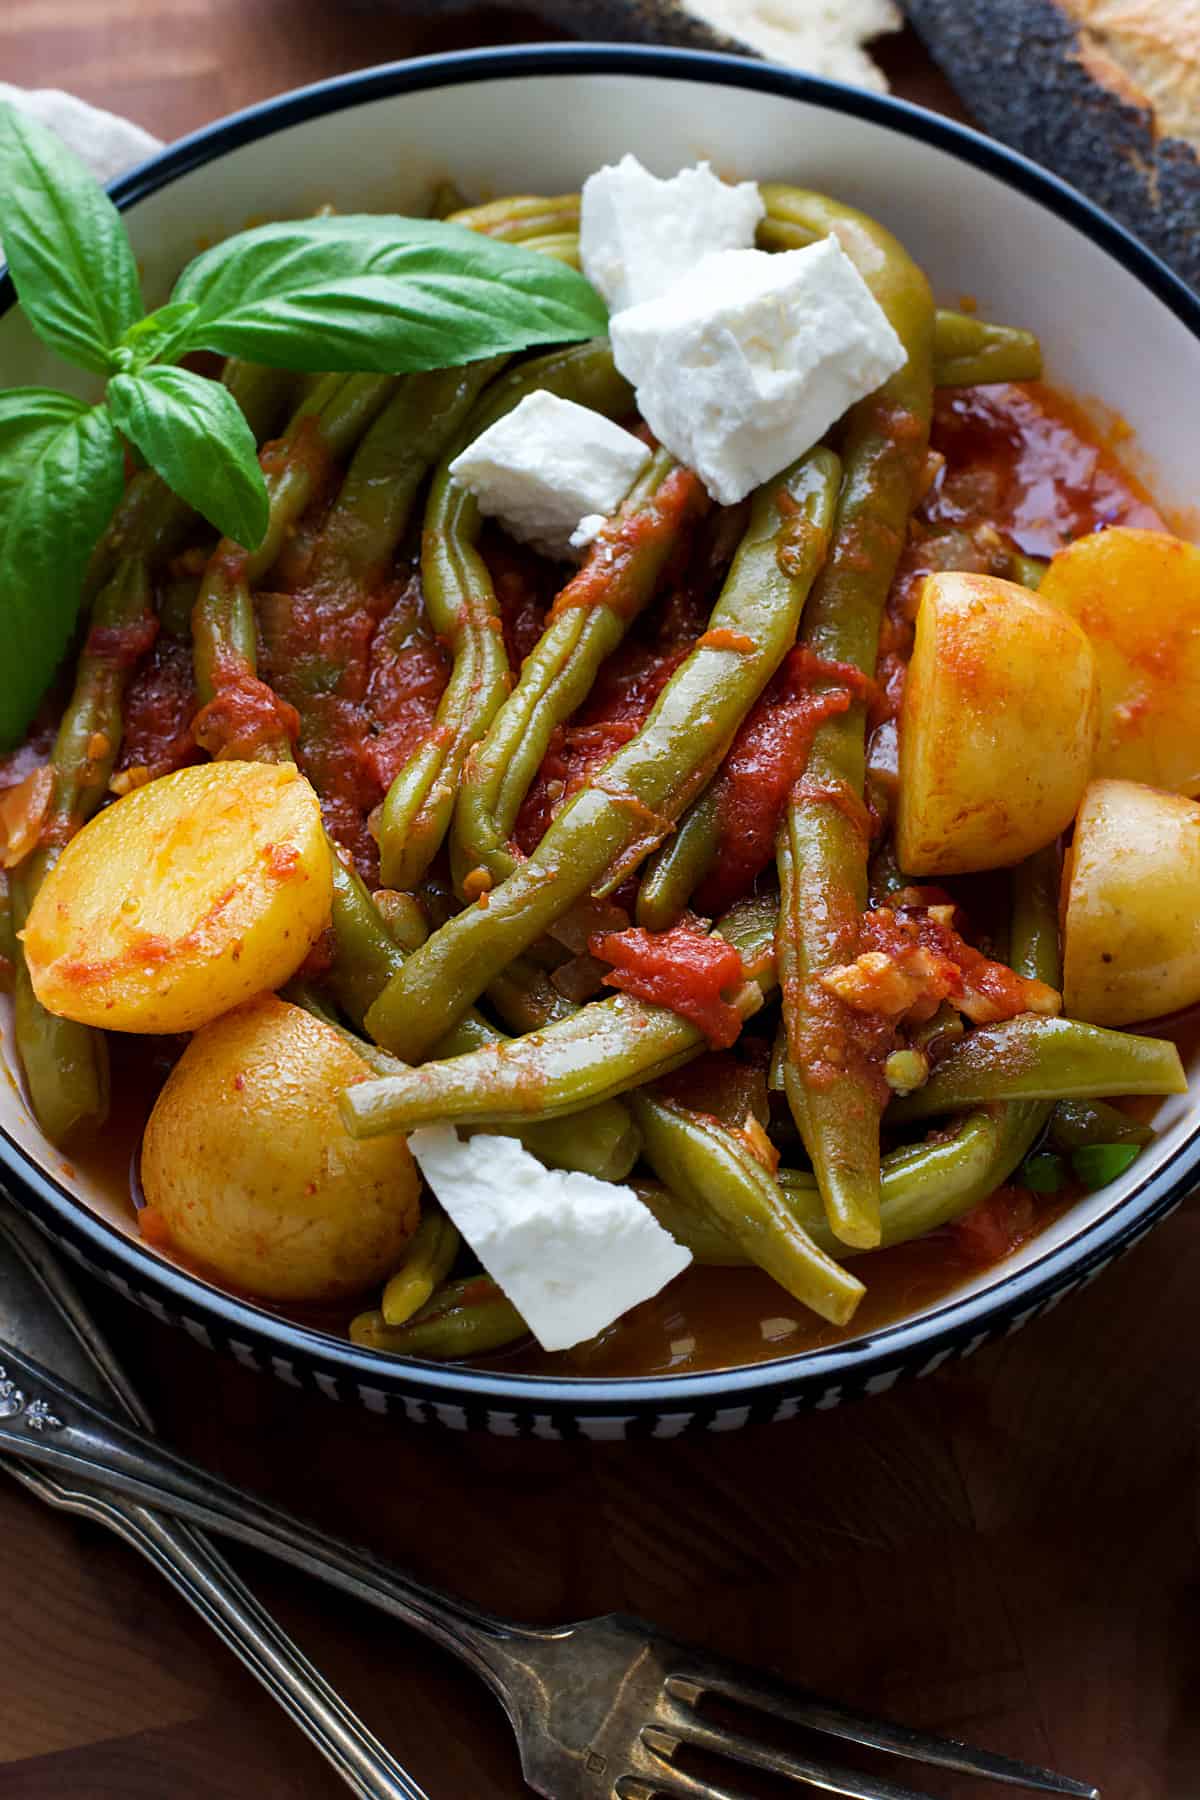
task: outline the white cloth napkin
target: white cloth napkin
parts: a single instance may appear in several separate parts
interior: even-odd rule
[[[162,141],[130,121],[89,104],[68,93],[54,89],[28,90],[0,81],[0,99],[23,110],[54,131],[85,161],[100,181],[105,183],[162,148]]]

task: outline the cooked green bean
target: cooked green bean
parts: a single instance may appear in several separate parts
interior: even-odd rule
[[[616,1098],[601,1100],[564,1122],[553,1118],[531,1121],[499,1120],[493,1129],[517,1138],[536,1157],[549,1166],[582,1172],[603,1180],[622,1181],[635,1164],[641,1148],[640,1136],[627,1110]],[[335,1029],[381,1081],[403,1080],[411,1071],[376,1045],[346,1028],[308,984],[294,979],[284,991],[284,996]],[[508,1040],[474,1009],[456,1027],[442,1048],[448,1060],[457,1061],[484,1047],[504,1045]]]
[[[826,1319],[842,1325],[849,1320],[866,1289],[820,1249],[798,1223],[773,1177],[736,1134],[717,1120],[641,1090],[631,1096],[630,1104],[643,1136],[646,1157],[658,1178],[676,1193],[710,1212],[753,1262],[767,1271],[787,1292]]]
[[[14,878],[14,912],[22,927],[35,895],[59,850],[102,804],[121,744],[123,699],[131,668],[153,637],[153,615],[150,586],[143,558],[123,557],[94,602],[88,635],[78,662],[73,693],[60,722],[51,756],[54,785],[38,848]],[[44,1134],[58,1145],[77,1132],[98,1130],[107,1118],[109,1099],[108,1051],[102,1032],[47,1012],[36,999],[19,948],[14,973],[14,1036],[33,1111]]]
[[[454,666],[427,739],[394,778],[381,812],[378,831],[382,880],[388,886],[411,887],[422,877],[446,836],[467,754],[479,740],[506,699],[511,678],[493,584],[478,547],[483,518],[474,496],[451,477],[449,465],[460,451],[539,387],[614,417],[632,405],[632,391],[615,370],[607,343],[595,342],[534,359],[500,379],[484,395],[435,473],[426,509],[422,545],[422,583],[430,624],[451,651]]]
[[[942,1058],[926,1084],[889,1107],[889,1122],[903,1123],[994,1101],[1022,1099],[1082,1099],[1118,1095],[1165,1095],[1187,1092],[1187,1078],[1176,1046],[1168,1039],[1139,1036],[1066,1019],[1023,1014],[999,1024],[978,1026]]]
[[[719,773],[702,795],[695,801],[672,836],[650,858],[637,895],[637,923],[645,929],[655,931],[670,929],[686,909],[690,898],[711,867],[718,851],[721,835],[721,777]]]
[[[546,755],[553,733],[576,711],[590,691],[601,666],[654,595],[662,570],[675,548],[689,512],[703,501],[697,480],[660,449],[591,554],[582,572],[563,591],[537,644],[523,662],[517,684],[466,761],[451,831],[451,863],[460,893],[467,875],[481,869],[496,883],[512,875],[521,858],[509,841],[522,803]]]
[[[512,196],[466,208],[450,215],[450,222],[508,241],[526,243],[532,238],[578,229],[581,202],[578,192],[556,196]]]
[[[1023,1158],[1029,1145],[1027,1120],[1012,1117],[1022,1109],[994,1107],[967,1116],[953,1135],[890,1152],[882,1162],[881,1235],[879,1250],[896,1246],[951,1223],[995,1191]],[[634,1182],[634,1186],[661,1224],[703,1264],[736,1267],[752,1260],[732,1234],[694,1200],[658,1183]],[[775,1177],[796,1221],[822,1251],[841,1262],[872,1253],[844,1244],[830,1229],[813,1174],[781,1168]]]
[[[384,1287],[380,1308],[385,1325],[393,1329],[406,1323],[424,1306],[449,1275],[460,1250],[461,1238],[455,1226],[441,1209],[426,1203],[421,1220],[406,1248],[403,1261]]]
[[[507,1029],[515,1035],[541,1030],[572,1015],[578,1009],[555,986],[548,972],[524,957],[518,957],[488,985],[487,998]]]
[[[254,552],[222,539],[207,565],[193,614],[196,687],[202,705],[211,702],[223,687],[255,673],[255,626],[250,587],[276,562],[289,531],[307,506],[330,463],[348,453],[389,400],[398,384],[398,377],[367,375],[335,375],[324,378],[302,401],[282,438],[261,455],[269,500],[269,520],[264,538]]]
[[[347,1127],[355,1136],[370,1136],[441,1121],[483,1125],[567,1117],[681,1067],[705,1050],[705,1039],[698,1028],[668,1009],[618,994],[608,1000],[592,1002],[562,1022],[526,1036],[443,1061],[432,1061],[344,1091],[340,1103]],[[740,903],[720,921],[720,934],[736,945],[753,976],[736,999],[744,1018],[753,1015],[774,983],[773,944],[776,902],[765,898]]]
[[[1065,1153],[1083,1147],[1113,1143],[1129,1143],[1143,1146],[1153,1140],[1154,1130],[1118,1108],[1098,1099],[1088,1101],[1060,1100],[1052,1110],[1048,1130],[1048,1140],[1055,1149]]]
[[[519,1313],[489,1278],[476,1276],[445,1284],[408,1323],[394,1329],[387,1326],[380,1311],[364,1313],[352,1321],[349,1334],[353,1342],[363,1347],[418,1358],[446,1359],[485,1354],[504,1348],[528,1335],[528,1329]]]
[[[488,382],[503,368],[506,359],[497,357],[482,362],[408,376],[360,441],[313,551],[308,580],[314,589],[350,587],[370,593],[385,578],[408,521],[418,491],[431,466],[440,459]]]
[[[487,897],[487,906],[472,906],[451,920],[418,951],[371,1009],[366,1024],[373,1037],[411,1062],[420,1059],[512,957],[526,949],[589,892],[599,898],[612,891],[665,834],[711,777],[745,716],[792,645],[808,590],[824,554],[840,466],[831,452],[817,449],[755,495],[750,522],[711,618],[710,636],[735,634],[745,648],[706,643],[703,638],[663,688],[644,726],[558,812],[533,854]]]
[[[790,1054],[786,1088],[793,1114],[820,1183],[832,1227],[842,1240],[865,1248],[879,1239],[879,1122],[888,1090],[841,1003],[822,986],[821,975],[856,955],[860,920],[868,899],[868,834],[863,798],[865,771],[865,707],[861,701],[818,726],[804,774],[790,796],[780,828],[777,857],[781,894],[777,955]],[[882,387],[852,408],[845,421],[842,444],[845,472],[829,554],[804,617],[801,640],[816,656],[874,674],[883,608],[904,542],[927,446],[932,406],[933,305],[926,278],[894,238],[870,218],[818,195],[764,187],[789,218],[820,236],[835,232],[904,343],[908,360]]]
[[[934,381],[936,386],[969,386],[1000,382],[1025,382],[1039,379],[1043,373],[1040,342],[1032,332],[989,322],[970,315],[939,308],[935,316],[934,345]]]

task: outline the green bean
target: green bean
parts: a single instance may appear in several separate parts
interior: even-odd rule
[[[915,1239],[948,1224],[995,1191],[1022,1159],[1028,1146],[1027,1121],[1011,1117],[1023,1109],[994,1107],[969,1115],[953,1135],[888,1153],[882,1165],[881,1250]],[[638,1181],[633,1186],[664,1227],[704,1265],[741,1266],[753,1260],[728,1229],[704,1210],[697,1200],[657,1183]],[[823,1252],[841,1262],[873,1253],[844,1244],[830,1229],[812,1172],[780,1169],[774,1177],[797,1223]]]
[[[497,883],[513,873],[521,858],[509,841],[522,803],[546,755],[553,733],[575,712],[590,692],[600,668],[650,601],[688,515],[704,498],[696,479],[660,449],[599,541],[580,574],[564,588],[536,645],[523,662],[517,684],[466,761],[451,832],[451,864],[460,893],[467,875],[482,868]]]
[[[385,981],[403,965],[403,954],[384,926],[364,885],[335,858],[334,932],[336,957],[326,980],[349,1017],[358,1018]],[[554,1119],[526,1122],[500,1121],[509,1135],[517,1136],[531,1153],[550,1166],[578,1170],[601,1179],[620,1180],[634,1167],[641,1141],[626,1109],[614,1098],[600,1099],[565,1126]],[[306,984],[292,982],[287,996],[339,1031],[384,1084],[403,1080],[413,1072],[374,1044],[344,1029]],[[510,1041],[472,1008],[437,1047],[447,1066],[486,1048],[501,1047]]]
[[[426,509],[422,542],[422,581],[428,617],[435,632],[448,644],[453,658],[452,672],[427,739],[395,777],[381,811],[379,829],[381,874],[385,885],[407,889],[420,880],[441,845],[449,825],[466,756],[486,730],[507,696],[511,677],[493,584],[477,545],[483,520],[475,497],[450,476],[450,462],[484,430],[514,408],[528,394],[541,388],[616,417],[632,405],[632,390],[616,372],[607,343],[593,342],[526,362],[493,385],[474,410],[435,473]]]
[[[602,899],[652,850],[710,779],[745,716],[791,646],[808,590],[823,556],[839,471],[837,458],[817,449],[755,495],[750,521],[711,619],[712,632],[736,633],[748,649],[700,642],[663,688],[644,726],[558,812],[533,854],[488,896],[487,908],[471,907],[451,920],[414,955],[369,1012],[366,1027],[377,1040],[413,1062],[420,1059],[497,973],[589,893]]]
[[[749,1266],[751,1259],[747,1252],[709,1210],[692,1197],[682,1195],[660,1181],[638,1178],[629,1184],[663,1227],[678,1243],[691,1252],[694,1261],[701,1266],[727,1267]]]
[[[419,1358],[444,1359],[486,1354],[505,1347],[529,1335],[525,1322],[494,1282],[485,1277],[477,1276],[445,1284],[410,1321],[396,1329],[388,1328],[380,1311],[364,1313],[351,1322],[350,1338],[361,1347]]]
[[[1009,558],[1011,579],[1023,586],[1036,591],[1039,587],[1049,565],[1046,560],[1027,556],[1017,551],[1012,551]]]
[[[642,1150],[642,1137],[625,1103],[611,1096],[568,1118],[549,1118],[525,1124],[510,1121],[489,1128],[499,1134],[517,1138],[530,1153],[550,1167],[581,1172],[609,1182],[623,1182],[637,1162]]]
[[[373,896],[373,902],[387,929],[389,935],[403,953],[410,954],[429,934],[429,922],[420,900],[414,894],[388,889],[379,889]]]
[[[718,851],[721,835],[721,773],[689,809],[673,835],[650,858],[637,894],[637,924],[650,931],[666,930],[680,919],[693,893],[711,867]]]
[[[400,378],[374,375],[335,375],[324,378],[300,404],[283,437],[261,454],[270,504],[268,526],[261,544],[251,552],[227,539],[220,542],[207,565],[192,617],[196,686],[202,706],[212,701],[223,687],[255,673],[255,626],[251,596],[252,585],[274,564],[293,525],[308,504],[330,464],[350,451],[388,401]]]
[[[865,772],[865,707],[861,701],[821,724],[813,740],[805,774],[789,796],[777,843],[781,901],[777,951],[789,1050],[786,1089],[792,1112],[818,1177],[833,1229],[844,1241],[865,1247],[879,1240],[879,1123],[887,1091],[873,1060],[862,1048],[842,1005],[821,985],[821,974],[856,955],[860,918],[868,902],[867,824],[863,800]],[[787,216],[818,236],[836,232],[908,351],[905,366],[846,416],[842,446],[845,470],[830,552],[804,616],[801,642],[822,659],[852,664],[868,677],[874,674],[882,612],[903,544],[927,446],[932,404],[932,301],[925,277],[894,238],[866,216],[814,194],[763,187],[764,201],[786,207]]]
[[[123,698],[132,666],[150,640],[144,629],[153,621],[150,585],[143,559],[125,556],[96,598],[70,701],[62,715],[51,756],[54,786],[38,850],[27,860],[14,881],[14,909],[22,927],[38,890],[60,850],[104,801],[121,742]],[[79,1131],[100,1129],[107,1116],[109,1101],[108,1053],[102,1032],[47,1012],[35,997],[22,954],[18,954],[14,975],[14,1035],[33,1111],[44,1134],[57,1145]]]
[[[736,1134],[717,1120],[641,1090],[629,1101],[643,1136],[645,1154],[654,1172],[671,1190],[711,1213],[754,1263],[766,1270],[787,1292],[826,1319],[839,1324],[847,1323],[866,1290],[818,1247],[798,1223],[772,1176]]]
[[[1040,343],[1032,332],[1013,327],[995,324],[964,314],[940,308],[935,316],[934,343],[934,381],[936,386],[971,386],[992,383],[1025,382],[1039,379],[1043,373]]]
[[[1151,1127],[1142,1123],[1120,1109],[1101,1100],[1094,1099],[1089,1101],[1061,1100],[1053,1108],[1048,1129],[1048,1140],[1055,1149],[1065,1153],[1089,1145],[1116,1143],[1130,1143],[1142,1146],[1153,1140],[1154,1133]]]
[[[954,1136],[891,1152],[883,1160],[880,1248],[891,1248],[947,1225],[990,1196],[1020,1164],[1042,1127],[1035,1106],[993,1107],[967,1116]],[[793,1207],[796,1218],[812,1239],[832,1256],[849,1259],[868,1252],[842,1243],[830,1229],[814,1176],[780,1170],[778,1179]]]
[[[1086,1099],[1116,1095],[1166,1095],[1187,1092],[1187,1078],[1176,1046],[1168,1039],[1144,1037],[1066,1019],[1023,1014],[1001,1023],[977,1027],[943,1057],[924,1086],[890,1105],[888,1118],[898,1124],[1000,1100]]]
[[[555,987],[548,972],[524,957],[518,957],[488,985],[488,1000],[508,1030],[515,1035],[536,1031],[572,1016],[578,1008]]]
[[[393,1329],[404,1324],[425,1305],[449,1275],[460,1250],[461,1238],[455,1226],[440,1208],[427,1205],[417,1228],[406,1248],[402,1262],[385,1286],[380,1308],[384,1324]]]
[[[340,1102],[346,1126],[354,1136],[370,1136],[442,1121],[479,1125],[565,1118],[683,1066],[707,1047],[702,1031],[670,1010],[621,995],[580,1008],[573,1016],[544,1030],[451,1059],[400,1068],[383,1080],[361,1083],[343,1093]],[[777,903],[767,898],[739,903],[720,921],[720,934],[736,945],[753,976],[736,999],[744,1018],[753,1015],[774,983],[772,948]]]
[[[565,230],[557,232],[550,231],[542,234],[534,234],[519,240],[529,249],[551,257],[575,268],[580,268],[579,236],[575,231]]]
[[[450,221],[490,236],[514,242],[526,242],[531,238],[577,229],[580,215],[580,195],[575,193],[558,196],[512,196],[466,208],[450,215]]]
[[[370,592],[386,577],[422,481],[459,430],[484,387],[503,368],[506,358],[497,357],[477,363],[408,376],[365,434],[356,451],[314,548],[308,581],[315,589],[347,586]]]

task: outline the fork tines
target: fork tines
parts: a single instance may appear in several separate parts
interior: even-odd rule
[[[1098,1789],[1046,1770],[961,1743],[863,1716],[836,1704],[724,1666],[673,1673],[665,1678],[653,1719],[640,1733],[641,1768],[618,1779],[613,1791],[622,1800],[745,1800],[733,1790],[698,1777],[675,1765],[675,1757],[683,1750],[707,1753],[846,1800],[928,1800],[928,1796],[879,1776],[837,1766],[757,1740],[747,1729],[738,1730],[700,1715],[699,1703],[705,1697],[793,1723],[809,1731],[932,1767],[979,1777],[1030,1792],[1070,1797],[1074,1800],[1099,1800]]]

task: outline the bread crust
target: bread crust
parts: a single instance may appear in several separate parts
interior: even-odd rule
[[[1200,0],[1059,0],[1064,12],[1079,26],[1077,56],[1088,73],[1124,103],[1149,112],[1155,139],[1179,138],[1200,151]]]

